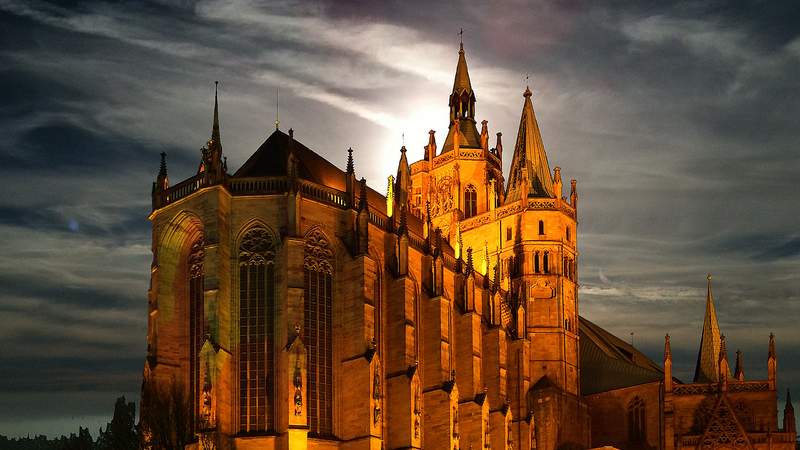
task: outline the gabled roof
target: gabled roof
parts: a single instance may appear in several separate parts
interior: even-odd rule
[[[291,149],[297,160],[297,177],[307,180],[342,191],[346,191],[346,173],[300,142],[280,130],[275,130],[233,175],[234,178],[288,176],[288,156]],[[385,197],[373,189],[367,187],[369,207],[385,214]]]
[[[583,317],[579,317],[581,379],[581,391],[583,395],[587,395],[662,380],[663,376],[663,369],[633,346],[593,323]]]
[[[518,133],[510,170],[506,196],[506,202],[515,201],[521,199],[527,190],[528,196],[539,197],[555,197],[552,177],[539,127],[534,112],[531,99],[532,93],[528,87],[523,95],[525,99]]]
[[[721,340],[721,335],[715,308],[711,285],[711,275],[709,274],[708,279],[706,305],[702,336],[697,360],[696,369],[693,381],[697,383],[719,382],[719,363]]]

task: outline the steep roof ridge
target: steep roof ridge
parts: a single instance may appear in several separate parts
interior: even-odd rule
[[[552,177],[540,130],[531,101],[532,94],[528,86],[523,95],[525,99],[521,116],[519,129],[516,142],[510,171],[506,197],[506,202],[515,201],[527,196],[555,198],[555,194]]]

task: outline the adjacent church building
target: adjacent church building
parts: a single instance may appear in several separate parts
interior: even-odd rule
[[[724,339],[717,322],[710,277],[696,374],[690,384],[673,377],[669,335],[665,341],[663,365],[656,363],[630,345],[580,315],[577,250],[579,197],[575,179],[565,183],[558,166],[551,170],[528,88],[522,96],[520,124],[511,155],[504,151],[501,132],[491,139],[487,121],[476,122],[476,99],[462,46],[449,99],[449,130],[440,147],[432,130],[420,161],[410,161],[405,147],[400,149],[397,172],[390,177],[384,196],[357,176],[358,153],[348,149],[344,171],[302,144],[302,132],[275,130],[237,171],[230,172],[224,159],[216,97],[211,138],[202,150],[197,174],[170,185],[164,155],[152,193],[152,261],[142,416],[158,414],[154,392],[179,398],[194,448],[203,448],[202,436],[212,430],[226,448],[246,449],[439,450],[528,450],[583,449],[608,446],[624,449],[795,449],[796,432],[791,402],[786,403],[783,423],[778,422],[776,385],[777,365],[774,337],[765,338],[766,380],[748,380],[739,353],[732,372]],[[510,173],[503,173],[503,159],[511,157]]]

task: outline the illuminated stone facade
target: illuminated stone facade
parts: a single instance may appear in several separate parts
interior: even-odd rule
[[[684,386],[671,378],[671,356],[666,357],[666,371],[617,338],[579,316],[577,260],[577,182],[564,187],[559,168],[550,169],[528,89],[524,92],[521,119],[507,180],[502,172],[503,148],[499,132],[491,149],[487,121],[477,131],[475,100],[462,47],[450,99],[450,128],[440,152],[432,130],[422,160],[410,164],[402,147],[396,175],[390,177],[385,198],[356,177],[352,150],[344,172],[303,145],[292,133],[276,130],[238,171],[229,175],[223,155],[216,101],[212,132],[196,175],[171,187],[164,159],[153,189],[153,260],[149,298],[148,354],[144,372],[146,385],[179,387],[188,399],[185,409],[194,435],[214,430],[226,447],[244,449],[529,449],[585,448],[610,444],[622,448],[715,448],[732,438],[729,448],[765,448],[788,449],[795,432],[780,433],[775,413],[774,350],[768,383],[722,379]],[[154,414],[144,397],[142,415]],[[692,419],[703,413],[705,429]]]

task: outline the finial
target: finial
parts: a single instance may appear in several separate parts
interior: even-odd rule
[[[360,181],[360,189],[359,210],[366,210],[368,202],[367,195],[367,185],[366,180],[363,176]]]
[[[301,329],[299,323],[295,323],[294,328],[294,330],[295,334],[299,336],[300,335],[300,331]]]
[[[463,28],[460,28],[459,34],[460,44],[460,52],[463,52]]]
[[[712,280],[712,276],[711,273],[708,273],[707,276],[707,280],[710,282]]]
[[[354,165],[353,158],[352,153],[353,155],[353,150],[350,146],[350,148],[348,148],[347,173],[350,174],[354,174]]]
[[[279,128],[279,89],[280,88],[276,87],[276,108],[275,125],[275,129],[278,130]]]
[[[473,257],[472,255],[473,251],[471,247],[467,247],[467,264],[466,271],[467,273],[471,273],[474,269],[473,264]]]
[[[403,153],[407,153],[405,152],[407,151],[405,145],[403,145],[400,150],[402,154]]]
[[[159,175],[166,175],[167,173],[166,158],[167,153],[162,151],[160,154],[160,168]]]
[[[405,132],[401,133],[401,141],[403,149],[405,147],[404,142],[404,133]]]
[[[666,333],[665,338],[665,351],[664,349],[665,358],[669,357],[670,359],[671,357],[671,350],[670,335]]]
[[[532,95],[532,93],[529,87],[530,86],[526,86],[526,89],[523,95],[526,98],[530,98]]]

